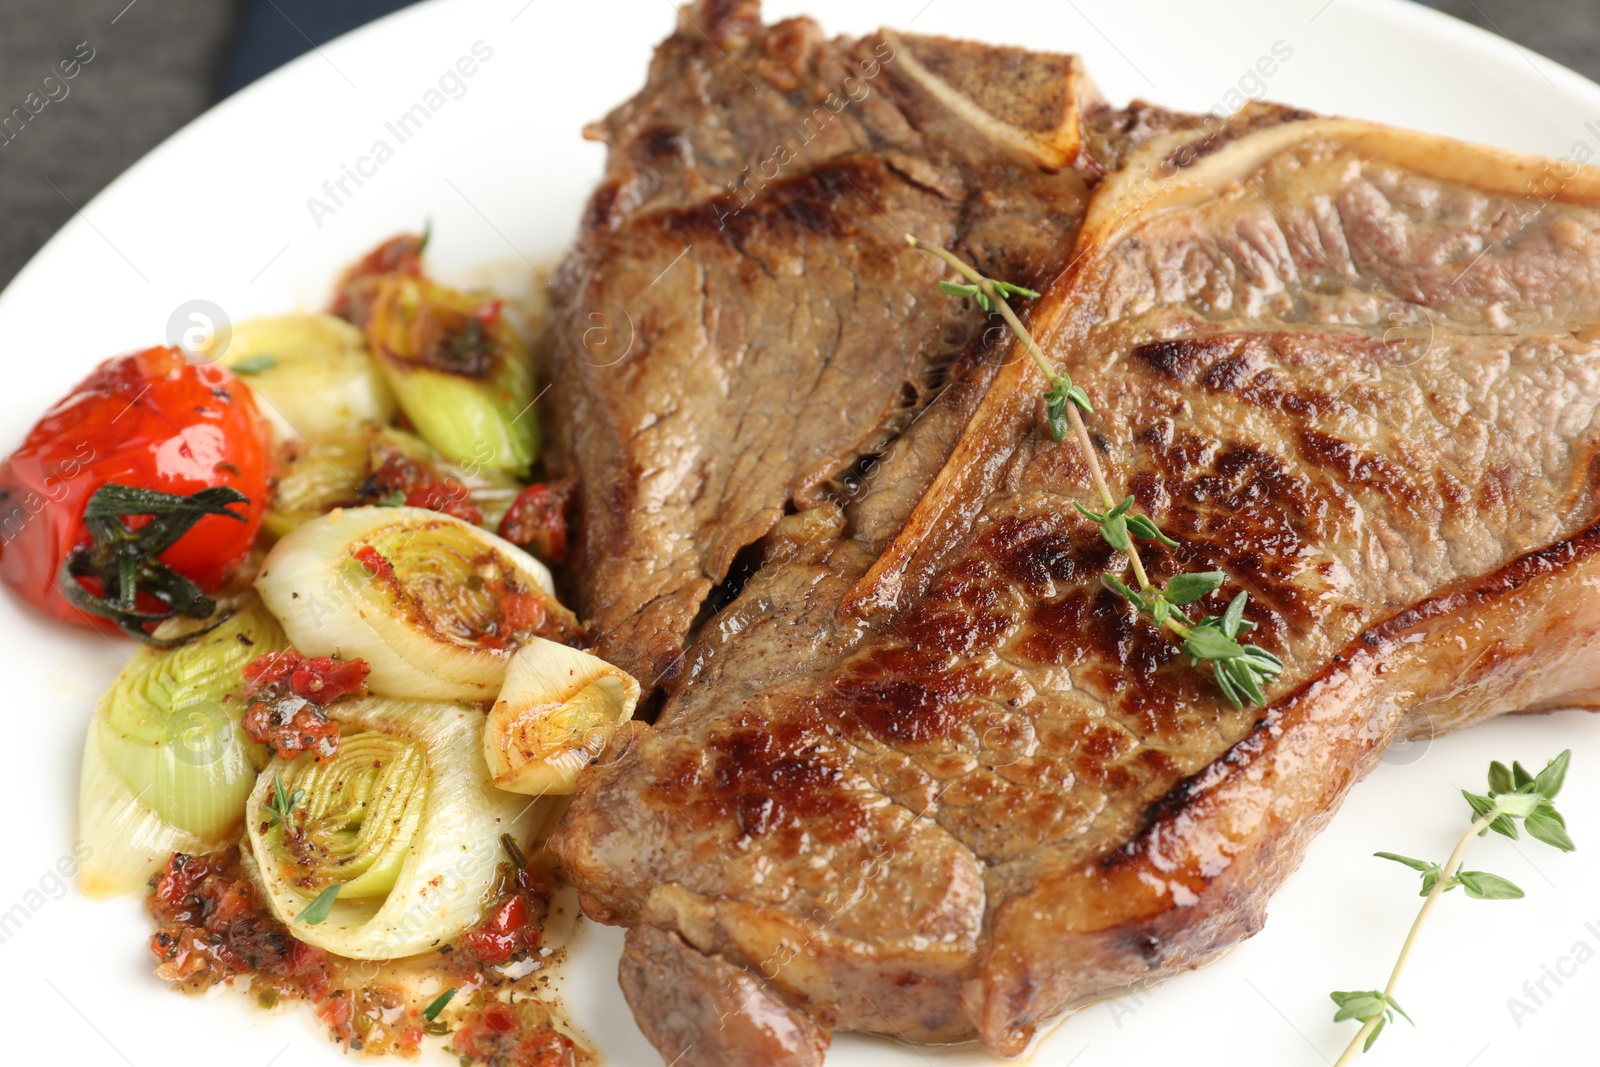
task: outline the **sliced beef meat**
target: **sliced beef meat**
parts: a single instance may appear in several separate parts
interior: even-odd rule
[[[1065,265],[1087,199],[1086,172],[1078,168],[1084,112],[1101,108],[1073,59],[950,41],[883,35],[861,41],[829,40],[807,19],[762,26],[756,2],[708,1],[685,8],[677,32],[658,49],[645,89],[591,131],[610,147],[606,177],[590,201],[575,248],[557,275],[550,366],[552,463],[581,486],[574,564],[579,609],[599,636],[599,651],[653,688],[679,678],[688,637],[712,590],[726,581],[741,550],[758,541],[787,513],[823,503],[832,485],[916,418],[945,382],[951,360],[984,323],[983,315],[938,294],[939,263],[903,241],[909,231],[960,247],[998,277],[1041,286]]]
[[[888,450],[858,496],[805,509],[767,528],[765,561],[739,597],[702,629],[658,724],[588,775],[554,843],[593,917],[634,927],[632,945],[673,946],[657,970],[627,963],[630,1001],[643,1020],[673,1007],[669,1052],[737,1047],[716,1001],[695,1014],[669,985],[674,970],[730,967],[824,1029],[869,1031],[923,1043],[977,1039],[1000,1054],[1019,1054],[1039,1029],[1085,1000],[1200,965],[1260,927],[1266,903],[1347,791],[1395,736],[1458,728],[1501,713],[1600,704],[1600,542],[1594,482],[1600,431],[1600,183],[1557,164],[1362,123],[1255,109],[1228,123],[1172,123],[1120,146],[1095,191],[1069,264],[1032,311],[1041,345],[1094,399],[1090,424],[1110,478],[1182,544],[1145,554],[1154,576],[1216,568],[1230,578],[1200,611],[1248,590],[1256,639],[1287,661],[1263,708],[1236,710],[1098,578],[1124,566],[1071,504],[1089,497],[1083,456],[1042,429],[1041,376],[1014,346],[962,357],[950,387]],[[737,1063],[713,1050],[683,1064]]]

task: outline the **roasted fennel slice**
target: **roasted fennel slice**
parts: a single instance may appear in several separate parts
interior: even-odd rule
[[[536,414],[533,410],[533,375],[530,352],[504,313],[502,303],[456,290],[410,274],[388,274],[378,283],[366,328],[367,339],[402,408],[421,436],[455,463],[525,475],[540,447]]]
[[[338,511],[306,523],[279,541],[265,559],[255,586],[301,653],[364,659],[372,668],[367,682],[373,692],[402,698],[489,701],[498,696],[512,652],[535,636],[573,641],[581,632],[574,618],[555,598],[548,569],[525,552],[479,527],[435,511],[408,507],[367,507]]]
[[[84,893],[98,897],[145,891],[147,881],[173,851],[208,851],[234,839],[266,752],[248,740],[239,725],[244,710],[241,671],[255,656],[287,648],[287,639],[275,620],[253,595],[241,601],[220,625],[172,649],[139,647],[97,706],[86,739],[80,781],[79,836],[93,851],[80,868],[79,881]]]
[[[485,715],[471,705],[370,698],[339,704],[332,711],[342,730],[338,753],[320,762],[305,754],[292,761],[275,760],[262,773],[249,800],[248,851],[273,913],[301,940],[348,958],[385,959],[415,954],[452,940],[475,922],[498,874],[503,833],[523,843],[540,814],[537,802],[493,788],[482,762],[479,742]]]
[[[619,724],[630,720],[639,700],[640,686],[630,674],[588,653],[537,637],[523,646],[512,658],[500,696],[489,713],[483,737],[483,757],[493,781],[501,789],[534,796],[568,794],[574,791],[578,772],[603,752]]]
[[[359,425],[385,425],[394,417],[395,399],[360,330],[335,316],[324,314],[297,314],[247,320],[234,327],[220,363],[247,381],[263,412],[274,425],[280,441],[315,438]]]

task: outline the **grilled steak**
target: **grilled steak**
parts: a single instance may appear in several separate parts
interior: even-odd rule
[[[677,679],[691,628],[739,580],[738,553],[761,539],[787,512],[815,507],[922,411],[983,319],[937,293],[938,262],[907,247],[903,231],[955,244],[1000,276],[1043,285],[1063,267],[1086,201],[1086,179],[1079,167],[1085,110],[1103,111],[1070,58],[913,37],[831,42],[807,19],[762,26],[755,0],[712,0],[684,9],[677,32],[658,49],[646,88],[592,131],[609,144],[609,166],[554,286],[552,453],[581,484],[577,606],[600,637],[600,651],[651,687]]]
[[[1287,661],[1263,708],[1236,710],[1098,578],[1124,564],[1071,505],[1089,497],[1082,455],[1041,430],[1042,378],[1016,346],[967,348],[947,388],[844,499],[795,499],[797,513],[763,524],[762,563],[739,596],[700,632],[658,724],[588,775],[555,843],[593,918],[630,927],[620,978],[643,1029],[672,1064],[819,1064],[830,1030],[862,1030],[924,1043],[977,1039],[1001,1054],[1018,1055],[1041,1027],[1086,999],[1197,966],[1259,928],[1267,900],[1348,790],[1394,737],[1455,729],[1500,713],[1600,704],[1600,538],[1593,477],[1600,416],[1600,180],[1586,170],[1357,122],[1255,108],[1222,125],[1091,115],[1078,168],[1106,168],[1060,275],[1031,310],[1040,344],[1094,399],[1090,422],[1110,478],[1182,544],[1145,553],[1154,576],[1217,568],[1230,575],[1202,612],[1247,589],[1255,639]],[[926,306],[918,302],[894,334],[917,346]],[[794,251],[809,266],[807,225],[793,220]]]

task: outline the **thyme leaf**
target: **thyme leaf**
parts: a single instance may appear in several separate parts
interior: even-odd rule
[[[228,368],[233,374],[247,376],[263,373],[276,367],[278,361],[275,356],[268,354],[262,354],[245,358]]]
[[[1070,428],[1066,412],[1070,403],[1085,413],[1093,412],[1087,393],[1075,385],[1067,375],[1061,374],[1050,379],[1050,388],[1045,397],[1047,421],[1053,440],[1062,441]]]
[[[327,919],[342,887],[336,883],[325,888],[296,918],[295,922],[307,925],[318,925]]]
[[[422,1012],[423,1018],[430,1023],[435,1021],[439,1015],[450,1002],[458,991],[454,986],[443,992],[428,1005]]]
[[[92,543],[74,548],[62,562],[56,578],[59,591],[68,602],[84,612],[109,619],[126,633],[159,647],[173,643],[153,637],[148,627],[175,616],[203,620],[214,615],[217,605],[193,580],[171,568],[158,558],[202,518],[215,515],[246,522],[246,514],[231,509],[234,504],[249,504],[249,500],[231,487],[215,486],[187,495],[174,494],[108,482],[91,494],[82,518]],[[136,529],[129,529],[124,518],[149,515],[150,521]],[[79,582],[83,577],[98,580],[102,591],[98,596]],[[161,610],[146,610],[140,603],[141,594],[160,603]]]
[[[1214,591],[1222,585],[1226,577],[1225,573],[1221,571],[1202,572],[1179,574],[1168,580],[1165,591],[1165,597],[1175,605],[1187,605],[1199,600]]]

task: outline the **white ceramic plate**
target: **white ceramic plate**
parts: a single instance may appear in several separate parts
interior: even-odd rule
[[[541,0],[436,0],[405,11],[304,57],[193,122],[89,203],[0,296],[0,446],[11,448],[41,412],[101,357],[162,341],[173,313],[191,300],[210,300],[234,317],[322,305],[338,268],[388,234],[433,219],[432,262],[449,279],[513,286],[560,255],[603,157],[578,131],[640,85],[652,45],[674,24],[670,0],[570,4]],[[1332,1024],[1328,990],[1381,985],[1416,904],[1411,874],[1369,857],[1376,848],[1439,857],[1464,823],[1458,787],[1479,786],[1490,758],[1538,763],[1568,745],[1577,751],[1564,805],[1582,850],[1572,856],[1498,838],[1475,845],[1471,862],[1523,884],[1528,900],[1491,903],[1445,898],[1399,993],[1419,1025],[1385,1034],[1372,1062],[1477,1065],[1543,1054],[1552,1063],[1590,1062],[1600,961],[1600,720],[1568,713],[1506,722],[1395,753],[1359,789],[1273,904],[1267,930],[1216,965],[1147,993],[1087,1009],[1035,1050],[1036,1064],[1162,1062],[1310,1065],[1333,1061],[1352,1028]],[[1231,106],[1250,94],[1558,156],[1600,149],[1600,88],[1503,40],[1399,0],[1246,0],[1144,3],[807,0],[804,6],[834,32],[863,32],[879,24],[1081,53],[1110,100],[1141,96],[1189,110]],[[88,713],[127,649],[29,613],[0,595],[6,757],[0,768],[0,986],[6,1062],[257,1066],[347,1063],[303,1012],[267,1016],[226,995],[207,1005],[170,993],[151,974],[147,921],[138,902],[92,903],[66,888],[54,870],[72,848],[78,759]],[[577,1019],[612,1064],[654,1064],[615,985],[616,931],[587,927],[562,985]],[[384,126],[415,105],[475,44],[493,53],[403,145]],[[992,1063],[977,1052],[939,1053],[841,1037],[830,1064]],[[334,205],[322,187],[358,165],[372,174]],[[1293,54],[1264,79],[1256,64],[1276,46]],[[361,162],[383,138],[395,151],[381,166]],[[781,0],[770,15],[799,13],[800,3]],[[314,219],[308,197],[336,208]]]

